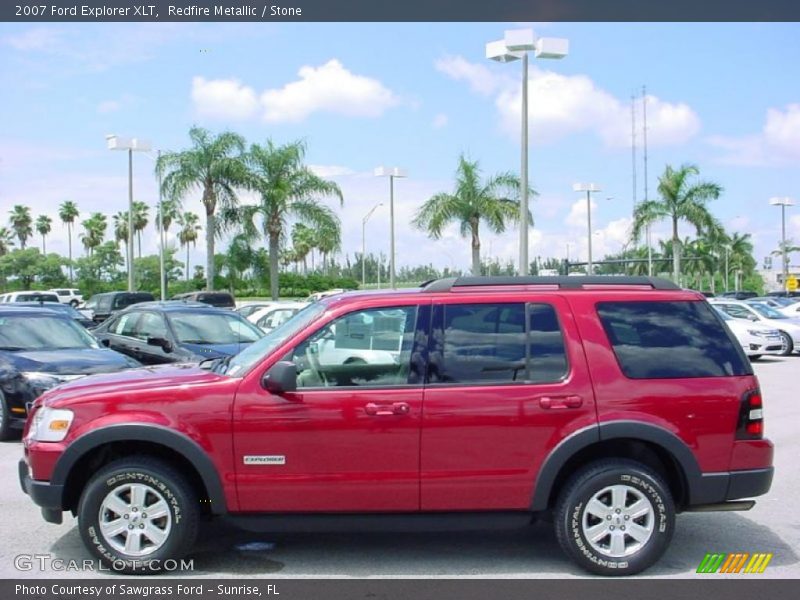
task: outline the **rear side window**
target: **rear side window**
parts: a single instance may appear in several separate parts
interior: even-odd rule
[[[567,362],[563,336],[554,308],[547,304],[516,304],[460,304],[435,307],[434,326],[434,343],[430,358],[430,383],[480,384],[485,383],[501,384],[557,382],[567,374]]]
[[[744,356],[706,302],[603,302],[598,304],[597,308],[600,319],[624,374],[631,379],[686,378],[751,375],[752,371]]]

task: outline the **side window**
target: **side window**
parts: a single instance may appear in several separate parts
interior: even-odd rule
[[[417,316],[417,307],[406,307],[364,310],[348,314],[328,324],[294,349],[290,358],[298,367],[298,387],[354,387],[365,386],[374,387],[404,385],[409,382],[409,369]]]
[[[564,377],[567,371],[567,363],[563,337],[555,310],[550,304],[470,304],[444,305],[436,308],[434,331],[434,344],[431,352],[429,376],[431,383],[475,384],[490,383],[502,384],[555,382]]]
[[[135,337],[135,329],[136,323],[141,313],[126,313],[128,314],[121,315],[109,329],[112,334],[129,337]]]
[[[622,370],[627,377],[637,379],[716,377],[750,375],[752,371],[743,354],[706,302],[702,302],[601,302],[596,309]]]
[[[729,305],[724,305],[723,310],[731,316],[735,318],[742,319],[750,319],[754,314],[748,309],[744,307],[738,305],[728,304]]]
[[[154,313],[146,312],[142,314],[137,327],[136,337],[145,341],[149,338],[167,338],[168,334],[166,324],[162,315]]]

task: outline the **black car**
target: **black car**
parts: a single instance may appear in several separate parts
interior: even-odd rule
[[[14,305],[34,307],[50,310],[74,320],[88,329],[94,327],[96,323],[77,310],[71,305],[58,302],[21,302]]]
[[[138,303],[154,301],[155,299],[152,293],[146,292],[107,292],[93,295],[86,303],[83,308],[93,311],[93,319],[95,323],[101,323],[113,314],[130,306]]]
[[[728,298],[732,298],[738,300],[745,300],[759,296],[756,292],[750,291],[728,291],[720,294],[719,293],[719,297]]]
[[[180,300],[190,302],[198,302],[219,308],[225,308],[234,309],[236,305],[234,297],[230,293],[224,292],[216,292],[198,291],[194,292],[183,293],[173,296],[172,300]]]
[[[264,335],[262,331],[233,311],[215,308],[201,303],[174,301],[139,303],[119,313],[92,331],[102,344],[132,357],[146,364],[158,364],[180,362],[196,362],[208,359],[222,358],[236,354]]]
[[[137,361],[101,346],[94,337],[72,319],[48,309],[24,306],[0,307],[0,439],[4,440],[10,438],[12,429],[21,429],[27,416],[27,406],[44,391],[61,383],[87,375],[97,373],[115,372],[140,365]]]

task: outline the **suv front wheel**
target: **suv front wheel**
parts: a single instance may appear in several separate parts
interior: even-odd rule
[[[170,465],[160,460],[145,456],[117,460],[105,466],[89,481],[82,494],[78,508],[79,528],[86,546],[104,563],[117,572],[128,573],[156,572],[164,568],[166,559],[180,559],[190,550],[197,534],[199,514],[197,497],[184,477]]]
[[[666,549],[673,534],[675,521],[675,507],[670,491],[660,476],[640,463],[622,459],[611,459],[592,463],[572,476],[560,493],[555,510],[555,525],[556,535],[564,551],[584,569],[602,575],[631,575],[646,569],[657,561]]]

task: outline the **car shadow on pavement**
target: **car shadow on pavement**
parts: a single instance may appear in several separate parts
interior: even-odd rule
[[[167,577],[219,576],[224,577],[258,576],[281,577],[510,577],[582,577],[588,575],[576,566],[561,552],[549,523],[540,522],[522,530],[431,533],[284,534],[272,535],[246,532],[215,522],[204,526],[192,555],[194,570],[160,574]],[[650,577],[692,577],[707,552],[772,552],[774,556],[770,564],[774,567],[797,564],[798,556],[792,547],[771,530],[737,513],[689,513],[678,516],[677,528],[670,547],[658,563],[642,575]],[[80,561],[90,557],[79,540],[77,528],[73,528],[54,543],[51,549],[58,559]]]

